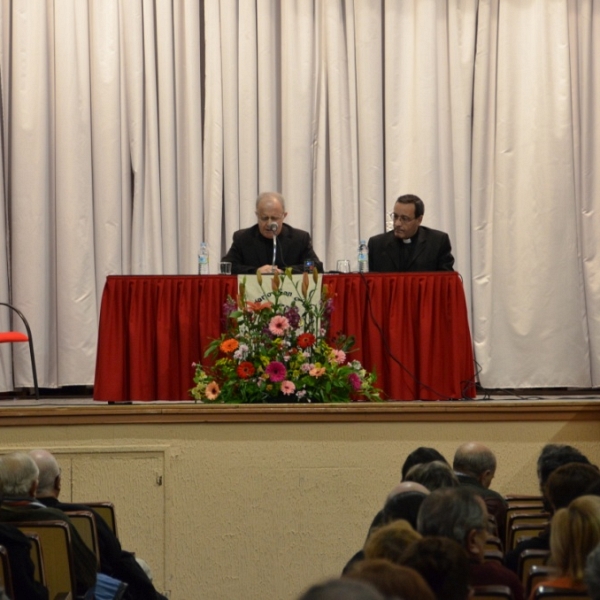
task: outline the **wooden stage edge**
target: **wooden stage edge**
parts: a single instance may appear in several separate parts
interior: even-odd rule
[[[20,401],[0,402],[0,426],[57,426],[80,425],[227,423],[406,422],[453,422],[592,421],[600,421],[600,399],[554,399],[548,400],[420,401],[373,403],[327,404],[227,405],[195,404],[191,402],[142,402],[130,404],[109,404],[89,401],[76,404],[57,401],[52,403],[29,401],[25,404]]]

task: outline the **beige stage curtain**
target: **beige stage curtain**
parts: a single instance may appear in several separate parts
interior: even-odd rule
[[[2,187],[0,298],[10,298],[30,317],[36,343],[41,385],[48,387],[93,383],[98,314],[104,279],[110,273],[195,273],[198,243],[208,241],[213,273],[235,230],[254,223],[254,200],[260,191],[277,189],[285,194],[290,223],[311,232],[317,252],[330,270],[339,257],[356,262],[357,242],[385,230],[385,216],[400,193],[418,193],[427,203],[424,224],[449,232],[473,317],[473,334],[483,385],[497,387],[598,386],[600,374],[600,284],[597,277],[599,127],[597,113],[600,26],[599,5],[590,0],[210,0],[5,0],[0,6],[0,47]],[[13,389],[11,349],[0,348],[0,390]],[[15,350],[15,385],[31,385],[26,348]]]

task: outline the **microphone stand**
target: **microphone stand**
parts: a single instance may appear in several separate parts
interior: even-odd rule
[[[272,268],[272,272],[275,273],[277,268],[276,265],[277,242],[277,237],[276,233],[277,229],[277,224],[273,223],[270,226],[271,230],[273,233],[273,245]]]

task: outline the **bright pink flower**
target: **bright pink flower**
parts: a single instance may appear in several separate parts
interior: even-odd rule
[[[361,380],[357,373],[351,373],[348,377],[348,379],[351,385],[355,391],[356,391],[360,390],[362,383],[361,385]]]
[[[285,331],[291,327],[287,318],[281,315],[275,315],[271,320],[269,324],[269,330],[273,335],[280,336],[284,335]]]
[[[269,378],[273,382],[280,382],[284,380],[287,374],[286,367],[281,362],[277,361],[272,361],[265,369],[265,373]]]
[[[295,385],[292,381],[286,380],[281,383],[281,392],[285,395],[290,395],[294,393],[296,388],[295,389]]]

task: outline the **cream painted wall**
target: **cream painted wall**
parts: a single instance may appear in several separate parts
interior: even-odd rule
[[[108,499],[115,501],[122,545],[147,560],[155,572],[157,587],[168,591],[173,600],[260,600],[271,599],[294,600],[308,584],[339,573],[347,559],[362,545],[368,525],[390,489],[398,482],[401,464],[408,452],[420,445],[435,446],[451,461],[456,445],[467,440],[479,440],[489,445],[497,454],[499,467],[492,487],[503,493],[536,493],[535,462],[541,447],[548,442],[575,444],[595,462],[600,463],[600,422],[583,422],[318,423],[143,425],[34,427],[2,427],[2,452],[43,446],[56,452],[63,468],[65,498],[77,501]]]

